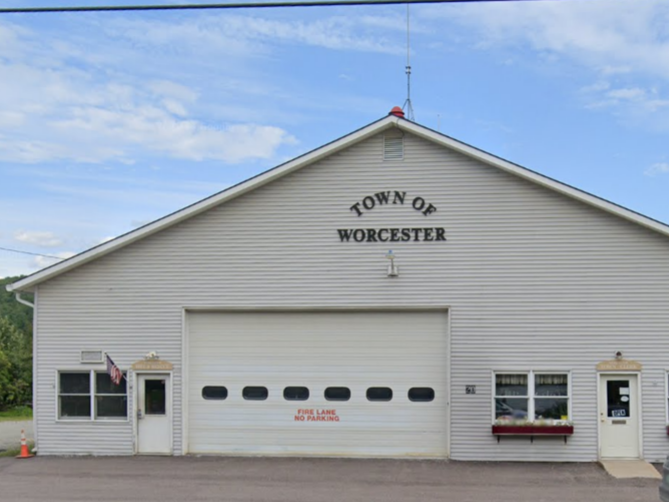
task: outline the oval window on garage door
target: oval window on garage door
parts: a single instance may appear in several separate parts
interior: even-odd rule
[[[351,396],[351,392],[349,388],[345,387],[329,387],[325,389],[324,396],[326,400],[331,401],[348,401]]]
[[[246,400],[266,400],[268,396],[268,390],[266,387],[254,386],[247,386],[249,387],[244,387],[243,392],[243,398]]]
[[[305,387],[292,386],[284,388],[284,399],[294,401],[306,401],[309,397],[309,389]]]
[[[226,387],[222,386],[205,386],[202,390],[202,397],[207,400],[225,400],[228,395],[228,391]]]
[[[425,387],[413,387],[408,392],[408,397],[410,401],[415,402],[429,402],[433,401],[435,397],[435,393],[433,388]]]
[[[370,401],[391,401],[393,396],[393,392],[391,388],[385,387],[372,387],[367,389],[366,397]]]

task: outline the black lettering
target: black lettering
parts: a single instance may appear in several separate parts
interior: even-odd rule
[[[367,229],[367,242],[377,242],[376,237],[376,230],[374,229]]]
[[[445,229],[443,228],[436,228],[436,241],[446,241],[445,234]]]
[[[391,242],[396,242],[400,240],[399,237],[399,229],[395,228],[391,229],[390,230],[391,236],[390,238]]]
[[[380,205],[389,203],[390,190],[385,192],[379,192],[375,194],[375,196],[378,201]]]
[[[425,200],[421,197],[416,197],[412,202],[412,204],[413,208],[419,211],[422,211],[425,205]],[[364,200],[363,203],[364,205]]]
[[[434,205],[430,203],[426,209],[423,212],[424,215],[427,216],[437,211],[437,209]]]
[[[406,191],[402,192],[396,191],[394,191],[394,195],[393,204],[397,204],[399,200],[399,204],[404,204],[405,197],[406,195]]]
[[[365,239],[365,230],[361,229],[358,229],[353,232],[353,237],[356,242],[363,242]]]
[[[362,212],[359,208],[360,204],[359,202],[351,206],[350,210],[356,212],[358,216],[362,216]]]
[[[338,231],[340,237],[340,241],[343,242],[348,242],[350,239],[352,232],[352,230],[344,229],[340,229],[336,230]]]
[[[410,229],[403,229],[401,230],[402,238],[402,242],[406,242],[410,240],[411,236],[411,232]]]
[[[365,209],[370,210],[374,208],[375,206],[375,201],[373,197],[369,196],[368,196],[363,199],[362,203],[365,208]]]
[[[383,242],[387,242],[388,240],[387,236],[386,238],[384,238],[382,237],[382,233],[388,234],[389,230],[384,228],[385,229],[379,229],[378,232],[378,237],[379,241]]]
[[[432,234],[434,229],[432,228],[425,228],[424,231],[424,241],[433,241],[434,239]]]
[[[411,231],[413,232],[414,236],[414,241],[419,241],[419,235],[422,230],[423,229],[417,228],[412,228]]]

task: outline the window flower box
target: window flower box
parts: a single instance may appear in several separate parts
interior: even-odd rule
[[[506,421],[496,421],[492,426],[492,434],[497,437],[498,443],[501,436],[529,436],[532,443],[535,436],[563,436],[566,444],[567,437],[573,435],[574,427],[572,423],[566,421],[544,422],[533,422],[509,423]]]

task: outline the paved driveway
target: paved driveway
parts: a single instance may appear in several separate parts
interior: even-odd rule
[[[287,459],[190,457],[174,458],[139,457],[121,458],[53,458],[44,457],[25,460],[0,458],[0,498],[3,502],[120,501],[168,502],[172,501],[279,502],[395,502],[418,501],[463,502],[636,502],[658,501],[656,480],[616,480],[611,478],[596,464],[554,464],[468,463],[437,461],[399,460]]]
[[[26,435],[28,440],[31,440],[33,436],[33,424],[32,420],[27,420],[23,421],[0,421],[0,451],[20,446],[20,433],[22,429],[25,429]]]

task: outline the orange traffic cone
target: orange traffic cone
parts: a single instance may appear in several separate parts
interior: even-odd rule
[[[24,430],[21,430],[21,450],[20,454],[15,458],[20,459],[34,457],[34,455],[30,454],[27,444],[26,438]]]

